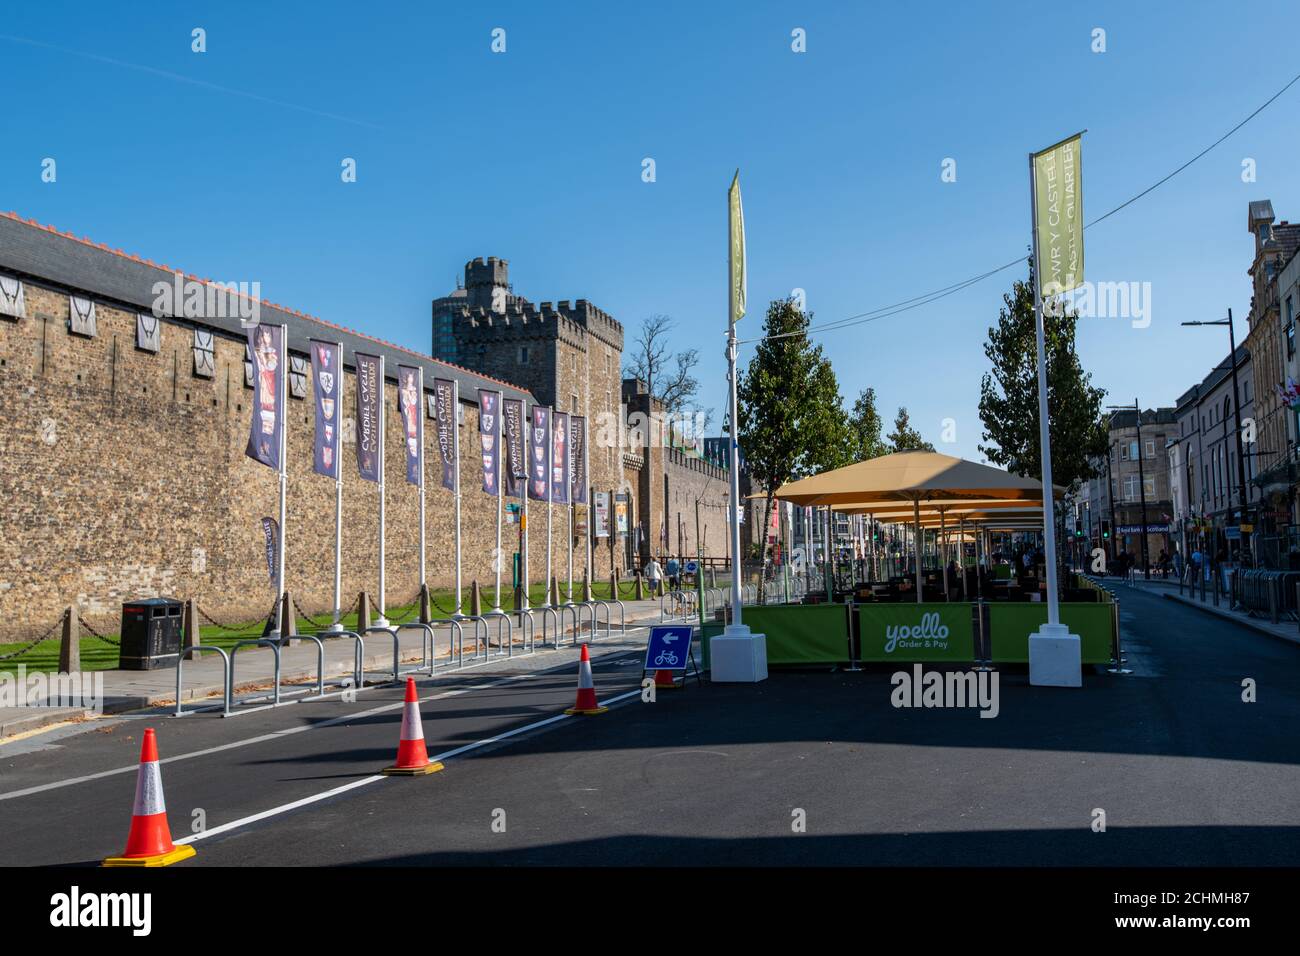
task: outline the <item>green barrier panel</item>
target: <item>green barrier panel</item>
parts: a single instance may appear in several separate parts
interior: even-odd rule
[[[744,607],[742,614],[743,623],[753,631],[765,634],[768,665],[799,664],[834,664],[848,661],[848,620],[846,606],[839,604],[787,605]]]
[[[993,662],[1012,663],[1028,663],[1028,636],[1047,622],[1047,605],[1042,603],[989,604],[990,653]],[[1112,658],[1113,609],[1109,604],[1095,603],[1060,603],[1060,621],[1081,638],[1082,663],[1093,664],[1109,663]]]
[[[710,666],[709,639],[714,636],[721,634],[724,630],[724,625],[720,622],[706,622],[701,627],[701,637],[702,657],[701,668],[707,670]]]
[[[974,660],[974,631],[970,603],[953,602],[949,603],[911,603],[864,605],[859,607],[860,660],[867,662],[888,662],[941,661],[970,662]]]
[[[993,565],[993,577],[998,580],[1009,580],[1012,576],[1011,572],[1012,568],[1008,565],[1003,564]]]
[[[743,607],[743,623],[754,631],[765,635],[767,660],[769,665],[835,664],[848,661],[847,613],[844,605],[825,604],[821,605],[775,605]],[[709,639],[723,632],[723,624],[711,622],[702,626],[703,668],[710,667]]]

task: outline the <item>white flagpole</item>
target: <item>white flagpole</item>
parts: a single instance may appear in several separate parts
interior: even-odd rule
[[[459,444],[459,380],[453,379],[451,420],[453,428],[454,494],[455,608],[454,617],[461,617],[462,589],[462,571],[461,567],[462,553],[461,530],[461,490]]]
[[[288,410],[287,325],[281,325],[279,397],[280,412],[279,477],[279,536],[277,582],[278,588],[277,600],[283,605],[285,589],[287,501],[287,435],[288,429],[287,416]],[[276,615],[280,622],[280,638],[286,638],[295,631],[290,614]],[[283,633],[287,626],[289,634]]]
[[[425,458],[425,428],[423,367],[417,368],[417,406],[416,410],[419,452],[418,456],[419,534],[419,582],[422,593],[426,580],[426,505],[425,482],[426,463]]]
[[[711,679],[716,682],[755,683],[766,679],[768,674],[765,637],[761,634],[755,634],[743,623],[742,552],[738,397],[738,343],[735,323],[743,316],[744,304],[740,300],[745,294],[744,229],[737,170],[732,186],[735,191],[734,206],[731,188],[727,194],[728,265],[727,288],[728,314],[727,344],[728,384],[729,539],[732,563],[731,588],[732,619],[720,635],[710,638]],[[758,530],[759,541],[766,545],[767,527]]]
[[[373,623],[377,626],[386,627],[389,623],[385,614],[386,603],[385,591],[385,445],[386,402],[384,393],[385,385],[385,368],[384,355],[379,355],[378,360],[378,474],[379,516],[378,526],[379,564],[378,593],[377,598],[378,616]]]
[[[493,443],[496,459],[496,472],[495,477],[497,488],[496,547],[494,554],[496,575],[493,612],[501,612],[501,580],[503,557],[502,546],[503,501],[505,468],[508,464],[508,457],[503,446],[504,424],[504,393],[499,391],[496,406],[496,426],[493,433]]]
[[[1040,449],[1041,453],[1041,478],[1043,487],[1047,601],[1048,605],[1048,626],[1060,624],[1057,590],[1056,545],[1049,422],[1044,319],[1041,300],[1041,277],[1038,272],[1039,257],[1036,176],[1035,155],[1029,154],[1034,285],[1033,292],[1033,307],[1035,319]]]
[[[1028,636],[1030,685],[1082,687],[1081,639],[1060,623],[1057,587],[1057,558],[1045,345],[1045,321],[1042,299],[1042,278],[1038,269],[1039,257],[1036,169],[1035,156],[1031,153],[1029,157],[1034,288],[1032,304],[1035,320],[1040,445],[1047,612],[1047,622]]]
[[[343,489],[341,458],[337,447],[341,445],[341,433],[336,425],[342,414],[344,393],[343,356],[343,346],[341,342],[337,344],[337,351],[334,371],[338,385],[338,396],[334,406],[337,411],[334,434],[333,462],[335,474],[335,504],[336,508],[335,521],[335,550],[334,607],[333,624],[325,631],[335,633],[342,631],[342,586],[341,582]]]

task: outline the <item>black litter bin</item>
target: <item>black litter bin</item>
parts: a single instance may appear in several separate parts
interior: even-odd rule
[[[119,668],[126,670],[149,670],[176,666],[179,658],[183,629],[183,602],[172,599],[154,598],[123,604],[119,654]]]

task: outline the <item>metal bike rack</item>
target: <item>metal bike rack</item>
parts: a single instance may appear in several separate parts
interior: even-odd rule
[[[462,623],[470,620],[474,625],[474,652],[471,658],[472,661],[479,661],[480,628],[482,633],[481,640],[484,650],[483,658],[486,662],[490,657],[490,632],[486,620],[481,616],[459,615],[452,619]],[[463,644],[461,659],[463,660]]]
[[[409,622],[396,626],[396,632],[406,629],[420,629],[422,633],[421,647],[422,663],[418,668],[408,668],[404,673],[421,673],[427,671],[428,675],[433,677],[435,665],[435,634],[433,628],[428,624],[420,622]]]
[[[312,641],[316,644],[318,652],[317,683],[317,692],[315,697],[301,698],[305,700],[317,699],[323,696],[325,684],[324,675],[324,643],[320,638],[313,635],[297,634],[291,634],[286,638],[282,638],[281,643],[285,640],[303,639]]]
[[[453,658],[456,662],[455,667],[460,668],[463,664],[463,649],[464,633],[463,628],[459,620],[450,618],[430,620],[429,626],[440,625],[448,625],[450,629],[449,638],[449,665]]]
[[[582,612],[585,607],[591,613],[592,631],[592,640],[596,639],[596,623],[594,607],[586,603],[565,602],[561,607],[573,614],[574,624],[574,643],[577,644],[582,630]]]
[[[184,711],[182,707],[182,664],[190,651],[208,651],[220,654],[223,659],[223,716],[231,716],[232,698],[232,664],[230,656],[224,649],[215,646],[197,645],[185,649],[178,658],[176,670],[176,708],[173,717],[181,717],[198,712],[198,710]]]
[[[399,679],[400,649],[400,639],[397,628],[391,625],[373,625],[366,628],[362,633],[366,635],[373,633],[387,633],[393,638],[393,656],[392,679],[395,683]]]
[[[506,645],[498,656],[512,657],[514,640],[513,635],[513,624],[508,613],[500,609],[495,609],[485,612],[481,617],[486,628],[488,618],[498,619],[497,633],[498,647],[502,646],[501,630],[503,622],[506,629]],[[489,658],[491,655],[491,646],[489,642],[487,648]]]
[[[622,601],[615,599],[611,600],[596,600],[591,602],[596,606],[605,608],[605,619],[607,636],[612,636],[612,607],[617,606],[620,612],[620,629],[621,633],[626,633],[626,624],[625,607]]]
[[[560,604],[548,607],[555,612],[557,621],[557,629],[555,641],[555,647],[559,648],[565,628],[564,619],[566,613],[573,617],[574,629],[574,644],[578,644],[578,632],[580,628],[580,623],[577,615],[576,606]]]
[[[592,641],[598,637],[599,619],[598,620],[599,609],[602,603],[593,598],[591,601],[582,602],[583,606],[589,607],[592,617]],[[612,628],[609,622],[609,614],[607,610],[606,615],[606,632],[607,636],[612,635]]]
[[[535,645],[535,623],[532,616],[535,610],[529,608],[516,611],[519,617],[521,633],[521,640],[524,655],[533,654]]]
[[[235,685],[235,678],[234,669],[236,656],[239,650],[245,647],[254,646],[268,647],[272,649],[274,657],[274,687],[271,706],[279,706],[281,702],[281,691],[280,687],[281,671],[281,648],[278,640],[264,639],[249,639],[238,641],[232,646],[229,659],[230,682],[230,689],[232,696]],[[240,702],[241,704],[256,700],[265,699],[265,694],[251,696]],[[226,716],[236,716],[233,712]]]

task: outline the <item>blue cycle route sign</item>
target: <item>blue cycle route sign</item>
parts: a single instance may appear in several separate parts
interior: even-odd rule
[[[668,625],[653,627],[646,651],[645,670],[685,670],[690,656],[690,649],[693,628],[689,625]]]

